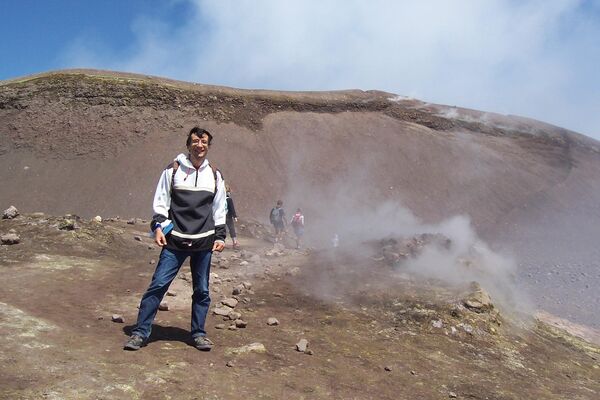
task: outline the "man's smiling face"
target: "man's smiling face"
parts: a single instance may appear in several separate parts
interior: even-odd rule
[[[190,144],[188,145],[188,149],[190,156],[192,162],[196,162],[203,161],[206,156],[208,152],[209,146],[209,139],[208,135],[204,133],[199,138],[195,133],[190,136]]]

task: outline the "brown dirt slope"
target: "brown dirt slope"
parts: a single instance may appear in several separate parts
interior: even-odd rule
[[[159,172],[182,147],[186,130],[197,124],[208,127],[217,135],[211,158],[223,171],[236,190],[242,212],[253,217],[263,217],[266,206],[276,197],[285,196],[299,180],[315,196],[346,178],[359,177],[370,195],[377,199],[397,198],[426,221],[467,211],[482,232],[496,226],[504,217],[537,196],[565,183],[575,166],[586,171],[598,161],[596,142],[564,130],[533,121],[425,104],[416,100],[402,99],[388,93],[354,91],[315,93],[251,91],[191,84],[149,77],[100,71],[63,71],[0,83],[0,153],[2,189],[0,204],[15,203],[25,210],[59,213],[73,212],[87,216],[113,214],[148,216],[150,198]]]

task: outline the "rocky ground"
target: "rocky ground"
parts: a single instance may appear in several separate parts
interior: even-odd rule
[[[0,265],[5,283],[0,287],[0,398],[15,399],[228,399],[243,397],[257,399],[447,399],[597,399],[600,394],[600,348],[548,323],[532,318],[510,317],[501,313],[480,287],[448,287],[436,282],[418,280],[385,263],[385,259],[395,261],[389,249],[358,257],[341,248],[317,251],[272,245],[267,231],[259,224],[248,221],[242,223],[241,249],[228,249],[214,257],[211,275],[212,304],[206,327],[215,346],[211,352],[198,352],[189,342],[191,284],[187,265],[177,276],[156,319],[149,345],[134,353],[121,350],[135,321],[138,302],[152,275],[159,252],[147,235],[147,223],[139,219],[109,218],[88,221],[72,215],[56,216],[38,214],[13,215],[0,221]]]

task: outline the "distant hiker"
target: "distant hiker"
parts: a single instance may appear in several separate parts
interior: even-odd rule
[[[275,207],[272,208],[270,214],[270,223],[274,226],[275,232],[275,241],[276,243],[281,241],[285,230],[285,222],[286,224],[285,216],[285,212],[283,208],[283,200],[278,200]]]
[[[300,208],[298,208],[295,213],[292,217],[290,223],[294,231],[296,238],[296,249],[300,248],[301,239],[304,233],[304,216]]]
[[[335,233],[332,239],[332,245],[335,249],[336,248],[339,246],[339,237],[337,233]]]
[[[157,186],[153,203],[154,214],[151,225],[157,245],[163,248],[150,285],[141,300],[137,321],[131,336],[124,346],[125,350],[137,350],[147,342],[151,332],[151,327],[161,301],[184,261],[190,256],[193,289],[192,302],[191,334],[195,347],[200,350],[210,350],[213,344],[206,336],[205,321],[210,304],[209,289],[209,279],[212,251],[223,251],[226,232],[226,196],[223,178],[220,172],[210,165],[206,158],[213,136],[207,131],[195,126],[189,132],[186,142],[188,154],[179,154],[174,162],[163,171]]]
[[[226,225],[233,243],[233,248],[237,248],[239,245],[237,239],[235,227],[235,222],[237,222],[237,216],[234,205],[233,200],[231,197],[231,191],[230,186],[226,183],[226,202],[227,208],[226,221]]]

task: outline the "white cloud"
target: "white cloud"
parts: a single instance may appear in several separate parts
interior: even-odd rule
[[[184,21],[151,21],[142,16],[132,25],[137,38],[128,54],[111,55],[110,49],[83,43],[81,38],[67,52],[66,66],[95,67],[144,73],[197,82],[246,88],[261,88],[286,90],[379,89],[432,102],[532,117],[600,138],[600,82],[596,70],[600,62],[600,25],[598,10],[585,0],[535,0],[525,1],[497,0],[359,1],[355,0],[255,1],[248,0],[228,1],[189,0],[193,10]]]

